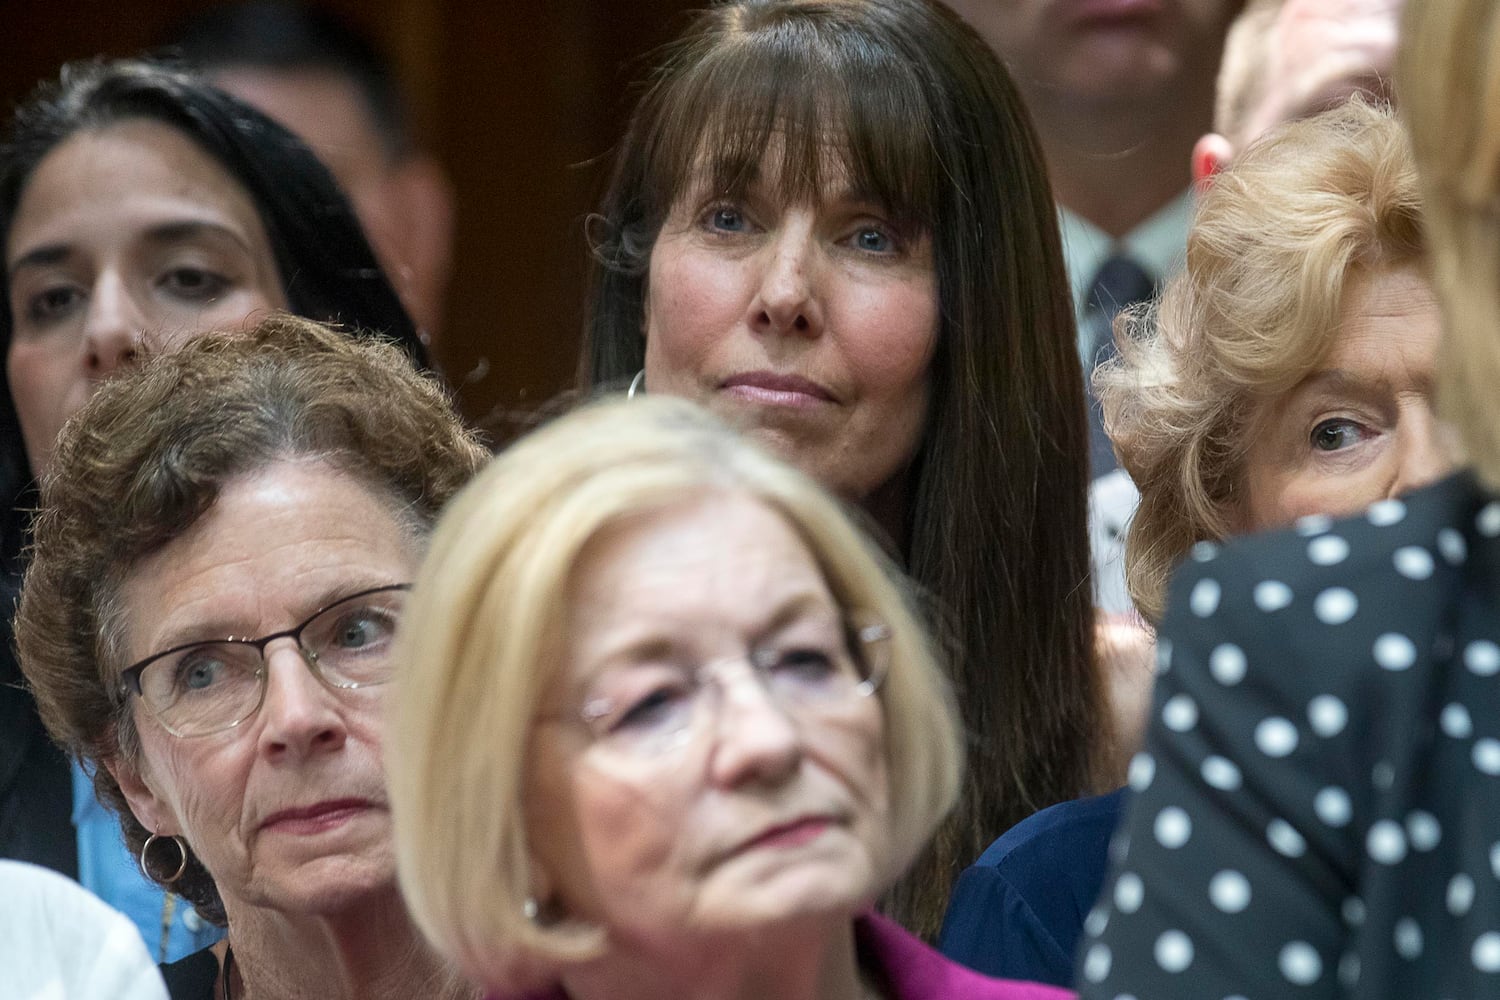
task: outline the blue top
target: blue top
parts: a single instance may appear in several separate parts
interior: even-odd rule
[[[128,916],[140,931],[149,953],[159,962],[174,961],[213,944],[223,937],[223,931],[200,917],[190,904],[175,897],[171,923],[163,948],[163,922],[167,893],[144,877],[125,845],[119,818],[99,803],[94,793],[92,779],[76,761],[73,765],[73,820],[77,833],[79,882],[105,902]]]
[[[1110,794],[1057,804],[1028,817],[996,840],[957,880],[940,936],[940,949],[947,957],[992,976],[1069,986],[1074,983],[1074,955],[1086,917],[1099,894],[1108,868],[1109,843],[1124,810],[1125,788]]]

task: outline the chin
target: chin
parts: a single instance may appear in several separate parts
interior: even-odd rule
[[[264,903],[279,910],[327,916],[357,908],[398,892],[395,866],[389,852],[379,852],[384,856],[331,856],[304,862],[279,873],[267,882]]]
[[[714,897],[702,900],[702,914],[716,916],[715,922],[725,927],[748,930],[780,923],[799,923],[805,920],[826,918],[849,919],[872,904],[879,892],[874,865],[864,858],[787,865],[777,870],[747,870],[743,878],[727,879],[715,887]]]

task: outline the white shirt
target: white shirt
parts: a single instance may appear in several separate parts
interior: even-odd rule
[[[29,864],[0,860],[0,987],[5,997],[33,1000],[167,1000],[167,990],[133,923],[71,880],[53,871]]]

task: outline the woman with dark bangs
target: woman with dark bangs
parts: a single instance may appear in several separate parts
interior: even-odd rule
[[[668,55],[634,112],[602,209],[592,221],[596,266],[584,381],[699,400],[863,510],[931,599],[932,624],[951,644],[949,673],[962,708],[970,768],[955,813],[888,903],[918,933],[935,934],[953,877],[996,835],[1040,807],[1117,783],[1108,762],[1115,735],[1094,660],[1086,514],[1087,432],[1080,370],[1051,193],[1031,126],[1008,74],[979,37],[943,6],[921,0],[741,0],[704,11]]]

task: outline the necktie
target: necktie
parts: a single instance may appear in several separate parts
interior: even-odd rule
[[[1097,479],[1113,470],[1116,465],[1112,447],[1102,425],[1102,411],[1093,393],[1091,375],[1097,364],[1116,355],[1112,331],[1114,321],[1120,312],[1133,305],[1150,299],[1156,290],[1154,280],[1142,267],[1123,254],[1117,253],[1104,260],[1091,286],[1084,318],[1086,353],[1082,360],[1087,384],[1090,428],[1091,478]]]

